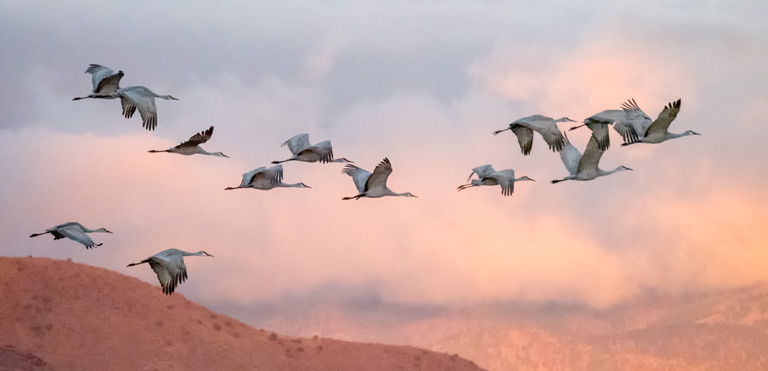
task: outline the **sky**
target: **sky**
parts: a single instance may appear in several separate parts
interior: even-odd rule
[[[684,1],[606,2],[588,1],[223,1],[215,3],[78,1],[46,3],[11,0],[0,5],[0,256],[31,256],[64,259],[114,270],[159,286],[149,266],[125,267],[167,248],[210,252],[215,258],[187,257],[189,280],[176,289],[189,299],[226,313],[242,313],[254,325],[276,313],[306,313],[326,305],[347,307],[450,308],[512,301],[577,303],[604,309],[649,292],[678,293],[743,286],[768,281],[767,185],[768,87],[768,2]],[[667,103],[682,98],[682,109],[669,131],[702,133],[654,145],[618,146],[622,139],[614,132],[599,165],[608,170],[624,164],[632,169],[588,182],[548,183],[568,175],[560,159],[537,135],[530,156],[522,156],[513,133],[490,134],[518,118],[535,114],[581,120],[605,109],[616,109],[630,97],[653,119]],[[238,185],[244,172],[291,156],[282,143],[298,133],[309,133],[311,141],[332,140],[335,154],[371,171],[386,156],[394,166],[388,184],[395,192],[410,192],[418,196],[341,201],[357,193],[342,164],[284,163],[284,182],[304,182],[312,189],[223,190]],[[70,100],[91,93],[91,76],[83,73],[92,62],[125,72],[121,86],[144,85],[159,94],[171,94],[180,101],[158,100],[158,127],[153,133],[142,129],[140,118],[123,119],[118,100]],[[513,197],[503,197],[498,186],[456,191],[474,167],[488,163],[537,180],[517,183]],[[28,236],[70,220],[115,233],[91,235],[102,247],[88,251],[74,241]],[[146,153],[171,147],[212,125],[216,132],[203,149],[227,153],[229,158]],[[567,135],[582,152],[590,132],[582,128]]]

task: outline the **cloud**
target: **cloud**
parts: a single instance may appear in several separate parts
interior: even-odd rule
[[[489,2],[440,5],[399,3],[391,9],[370,4],[323,7],[318,17],[294,3],[271,10],[228,3],[214,8],[138,3],[140,9],[155,12],[146,20],[118,6],[101,5],[80,18],[81,7],[60,6],[57,13],[27,4],[16,13],[30,24],[4,16],[12,35],[28,34],[28,41],[0,35],[14,53],[3,56],[1,153],[3,180],[0,184],[0,247],[3,255],[67,258],[124,272],[156,284],[153,271],[124,266],[167,248],[209,251],[216,259],[188,258],[190,278],[179,291],[203,303],[290,306],[328,301],[459,307],[480,302],[517,300],[578,302],[607,307],[649,288],[677,292],[742,285],[765,280],[765,257],[760,221],[766,220],[763,170],[765,93],[756,87],[767,78],[761,63],[766,53],[762,24],[735,25],[732,17],[667,15],[652,29],[646,26],[647,15],[667,14],[665,8],[585,5],[515,4]],[[514,119],[536,113],[579,119],[617,105],[633,96],[652,118],[672,99],[683,98],[683,109],[671,129],[692,129],[705,134],[658,145],[619,147],[620,137],[600,161],[603,168],[625,165],[636,169],[588,182],[547,183],[566,174],[560,159],[536,137],[532,156],[522,156],[512,134],[491,136]],[[332,140],[335,153],[370,171],[386,156],[395,168],[387,184],[395,191],[416,193],[418,199],[340,200],[357,192],[340,164],[285,163],[285,182],[306,182],[313,189],[222,190],[239,183],[242,173],[290,155],[280,143],[303,131],[314,141]],[[156,132],[144,132],[138,120],[121,118],[117,101],[70,101],[90,88],[90,78],[81,71],[95,61],[126,71],[125,84],[143,84],[181,98],[179,102],[158,101],[159,123]],[[537,180],[516,185],[514,197],[502,197],[497,186],[455,192],[473,167],[487,163]],[[97,238],[104,246],[87,252],[77,244],[27,236],[68,220],[115,231]],[[168,148],[215,124],[216,133],[205,149],[227,153],[231,159],[146,153],[148,149]],[[582,150],[590,133],[585,130],[568,133],[572,141]],[[552,13],[551,22],[540,24],[531,20]],[[121,36],[135,28],[136,38]]]

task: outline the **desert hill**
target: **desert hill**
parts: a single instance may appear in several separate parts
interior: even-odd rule
[[[163,295],[160,289],[134,278],[104,269],[70,262],[43,258],[0,258],[0,345],[5,352],[0,354],[11,360],[30,363],[29,369],[52,370],[292,370],[300,371],[327,370],[481,370],[475,364],[456,355],[443,354],[406,346],[355,343],[324,338],[292,338],[253,328],[231,318],[217,314],[187,300],[179,293],[169,296]]]
[[[676,295],[649,294],[610,308],[596,309],[578,305],[560,304],[505,303],[452,310],[395,327],[389,326],[375,327],[359,313],[346,313],[326,309],[305,317],[304,321],[285,321],[278,318],[269,321],[269,327],[285,333],[300,335],[305,331],[348,340],[405,344],[440,352],[459,352],[482,367],[492,370],[706,370],[768,370],[768,285],[756,285],[750,287]],[[361,322],[367,326],[361,330]]]

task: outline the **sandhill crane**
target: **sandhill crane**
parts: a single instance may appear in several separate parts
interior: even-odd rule
[[[615,123],[614,128],[623,138],[624,142],[621,146],[637,143],[660,143],[667,140],[683,136],[700,134],[690,130],[680,134],[669,133],[667,129],[680,110],[681,100],[669,103],[654,121],[641,110],[634,99],[631,99],[621,105],[622,110],[607,110],[597,114],[585,120],[585,125],[589,127],[598,141],[601,149],[606,150],[609,145],[607,124]],[[575,129],[582,126],[573,126],[570,130]]]
[[[238,186],[225,188],[225,190],[230,190],[244,188],[253,188],[263,190],[269,190],[273,188],[280,187],[311,188],[311,187],[303,183],[299,183],[291,184],[282,182],[283,176],[283,169],[282,165],[277,165],[269,168],[261,167],[250,171],[243,174],[242,183]]]
[[[552,184],[567,180],[572,180],[585,181],[592,180],[598,177],[609,175],[615,172],[632,169],[624,166],[620,166],[611,171],[606,171],[598,168],[598,163],[604,151],[600,150],[596,140],[594,136],[591,136],[583,155],[570,143],[566,136],[566,143],[563,149],[560,153],[561,158],[566,168],[569,172],[569,176],[558,180],[551,180]]]
[[[418,197],[408,192],[402,193],[395,193],[387,187],[386,183],[389,176],[392,172],[392,167],[388,158],[384,158],[376,167],[373,173],[351,164],[347,164],[341,172],[352,177],[359,194],[355,196],[341,198],[344,200],[354,199],[358,200],[362,197],[373,198],[378,198],[386,196]]]
[[[208,130],[195,134],[188,140],[174,147],[164,150],[149,150],[148,153],[155,153],[164,152],[175,153],[185,155],[202,154],[223,157],[230,157],[220,152],[216,152],[210,153],[203,149],[199,145],[208,141],[212,137],[214,126],[211,126]]]
[[[353,163],[345,158],[340,158],[334,159],[331,142],[328,140],[311,145],[309,141],[309,134],[303,133],[294,136],[282,144],[283,147],[287,145],[293,156],[291,158],[281,161],[272,161],[273,165],[288,161],[317,162],[325,163],[338,162]]]
[[[500,185],[503,196],[511,196],[514,191],[514,183],[517,181],[536,181],[526,176],[515,179],[514,170],[510,169],[498,171],[495,171],[490,164],[487,164],[474,168],[467,180],[469,182],[473,174],[477,174],[479,179],[472,179],[471,183],[458,186],[457,192],[471,187],[484,186]]]
[[[92,80],[93,88],[92,93],[87,96],[73,98],[73,101],[89,98],[94,98],[113,99],[117,97],[110,95],[119,89],[119,81],[124,75],[123,71],[119,71],[116,73],[112,70],[104,66],[96,64],[90,64],[84,73],[88,73],[92,74]]]
[[[523,155],[529,155],[532,149],[533,133],[535,131],[539,133],[552,151],[557,152],[561,151],[565,142],[564,138],[557,126],[557,122],[576,122],[566,117],[563,117],[556,120],[542,115],[532,115],[534,116],[524,117],[514,121],[505,129],[494,131],[493,136],[510,129],[517,137]]]
[[[110,94],[110,98],[115,98],[119,97],[121,99],[122,111],[125,118],[131,118],[135,112],[137,108],[143,121],[142,126],[148,130],[154,130],[157,125],[157,109],[155,103],[155,97],[167,100],[179,100],[171,95],[159,95],[153,92],[149,89],[143,86],[130,86],[132,87],[121,88]]]
[[[622,146],[637,143],[660,143],[670,139],[691,135],[702,135],[698,133],[690,130],[677,134],[668,132],[668,128],[679,112],[681,105],[681,99],[676,100],[678,101],[668,103],[660,113],[657,119],[644,130],[636,132],[638,133],[635,140],[623,143]]]
[[[104,228],[100,228],[93,230],[86,228],[79,223],[75,222],[69,222],[48,229],[44,232],[30,235],[30,238],[50,233],[54,236],[54,240],[59,240],[65,237],[83,244],[88,249],[103,245],[102,243],[96,244],[94,242],[86,233],[92,233],[99,232],[112,234],[112,232]]]
[[[170,296],[174,291],[176,287],[187,279],[187,270],[183,258],[185,256],[205,256],[212,257],[214,256],[204,251],[200,251],[192,253],[177,249],[167,249],[156,254],[140,262],[128,264],[128,267],[148,263],[157,275],[162,288],[163,293]]]
[[[595,114],[584,120],[584,124],[570,128],[572,130],[585,126],[591,129],[600,149],[604,151],[610,147],[609,130],[609,125],[613,125],[614,129],[621,135],[625,143],[628,143],[637,140],[637,132],[644,131],[652,123],[652,119],[640,109],[634,99],[630,99],[622,104],[620,110],[615,109],[607,110]]]

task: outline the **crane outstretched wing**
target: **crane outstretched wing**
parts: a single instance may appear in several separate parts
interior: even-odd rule
[[[58,227],[56,230],[59,234],[85,245],[86,249],[93,248],[100,245],[95,244],[93,240],[84,232],[77,226],[73,225],[66,225],[68,226]]]
[[[296,156],[299,152],[312,146],[309,141],[309,134],[305,133],[300,133],[302,134],[298,134],[284,142],[281,146],[285,146],[287,145],[292,154]]]
[[[388,158],[384,158],[376,167],[373,173],[368,178],[365,184],[364,192],[363,193],[368,191],[371,189],[382,189],[386,187],[386,183],[388,178],[392,171],[392,167],[390,162]]]
[[[169,295],[173,293],[177,285],[183,282],[187,279],[187,271],[182,256],[169,254],[164,251],[150,258],[148,263],[155,272],[161,285],[164,294]]]
[[[663,134],[667,132],[668,128],[672,122],[676,117],[680,110],[681,104],[681,99],[674,102],[670,102],[660,113],[657,119],[648,127],[647,131],[646,136],[654,134],[655,135]]]
[[[483,165],[473,168],[471,173],[467,180],[469,182],[473,174],[477,174],[478,178],[481,179],[495,172],[495,171],[491,164],[485,164],[487,165]]]
[[[188,140],[176,146],[175,148],[190,147],[195,147],[199,145],[208,141],[212,136],[213,131],[215,126],[211,126],[210,128],[194,135]]]
[[[352,178],[355,185],[357,189],[360,194],[364,193],[367,180],[371,176],[371,172],[352,164],[348,164],[342,169],[342,173],[348,175]]]

